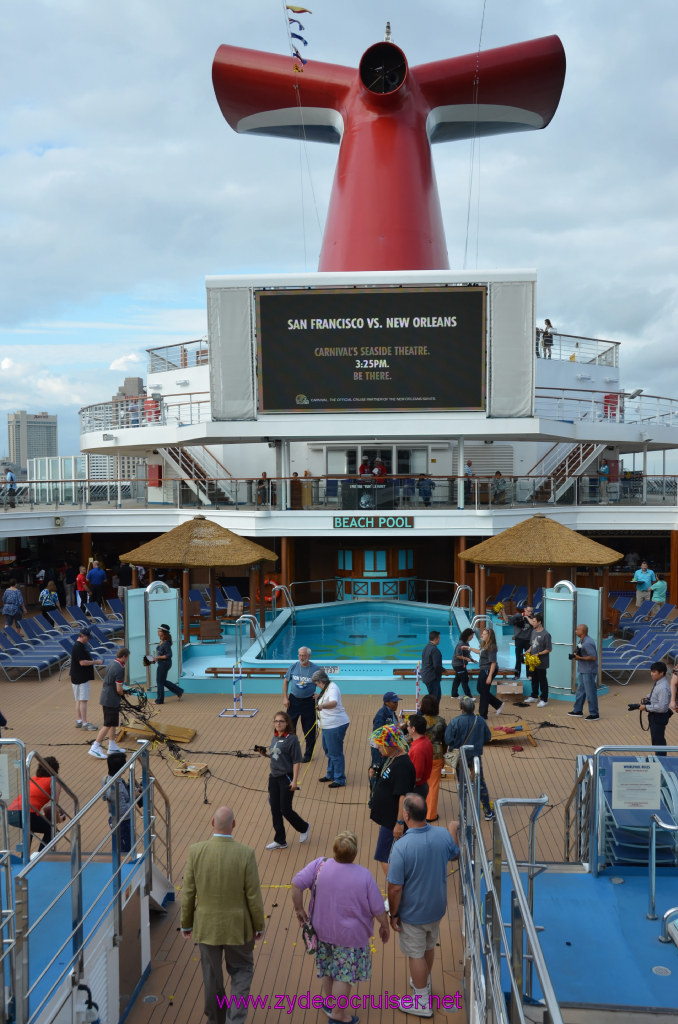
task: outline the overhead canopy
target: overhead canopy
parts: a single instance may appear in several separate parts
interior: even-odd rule
[[[261,562],[274,562],[278,560],[277,554],[201,516],[197,516],[139,547],[120,556],[120,561],[148,567],[183,568],[244,569]]]
[[[535,515],[491,538],[461,552],[458,558],[477,564],[492,566],[550,567],[555,566],[607,566],[622,559],[623,554],[582,535],[543,515]]]

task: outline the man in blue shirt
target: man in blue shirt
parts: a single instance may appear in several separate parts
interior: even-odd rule
[[[420,796],[408,793],[403,804],[403,817],[408,830],[394,845],[391,851],[387,880],[390,924],[393,930],[398,933],[400,949],[408,958],[413,994],[413,1005],[411,1009],[401,1006],[402,1011],[416,1016],[429,1018],[434,1015],[430,1005],[430,975],[439,934],[439,924],[447,909],[447,864],[459,857],[458,838],[459,821],[451,821],[447,829],[429,825],[426,821],[426,801]]]
[[[589,714],[585,720],[594,721],[599,719],[597,690],[598,674],[598,662],[597,649],[594,641],[588,634],[588,625],[579,623],[576,627],[575,633],[578,639],[577,647],[571,658],[576,661],[577,681],[578,683],[573,710],[567,714],[571,717],[583,717],[583,710],[584,701],[588,700]]]
[[[631,581],[636,584],[636,607],[638,607],[646,600],[650,598],[650,589],[657,579],[656,575],[653,570],[649,569],[647,561],[643,560],[640,569],[636,570]]]
[[[284,678],[283,687],[283,705],[289,714],[296,733],[297,721],[301,718],[303,737],[305,737],[305,753],[302,762],[307,763],[311,761],[316,739],[316,685],[312,680],[312,675],[322,667],[310,662],[311,649],[306,646],[298,649],[298,661],[289,668]]]
[[[87,580],[90,586],[90,599],[96,602],[101,608],[103,600],[104,585],[107,581],[107,575],[104,569],[100,567],[98,561],[94,560],[90,570],[87,574]]]

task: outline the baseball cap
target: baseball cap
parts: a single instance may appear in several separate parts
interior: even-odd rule
[[[390,702],[398,702],[402,699],[395,692],[391,691],[386,691],[383,696],[383,703]]]
[[[82,626],[79,631],[79,635],[83,635],[88,637],[91,636],[91,630],[89,626]]]

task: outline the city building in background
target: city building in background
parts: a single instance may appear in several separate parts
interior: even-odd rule
[[[33,414],[21,410],[8,414],[8,450],[9,460],[26,470],[30,458],[51,457],[58,455],[58,417],[44,412]]]

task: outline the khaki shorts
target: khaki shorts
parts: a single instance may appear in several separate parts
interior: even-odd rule
[[[398,934],[400,949],[404,955],[419,959],[423,958],[426,951],[434,948],[438,942],[440,921],[422,925],[415,925],[400,921],[402,930]]]
[[[79,684],[72,684],[73,693],[75,701],[88,701],[90,694],[90,684],[89,681]]]

